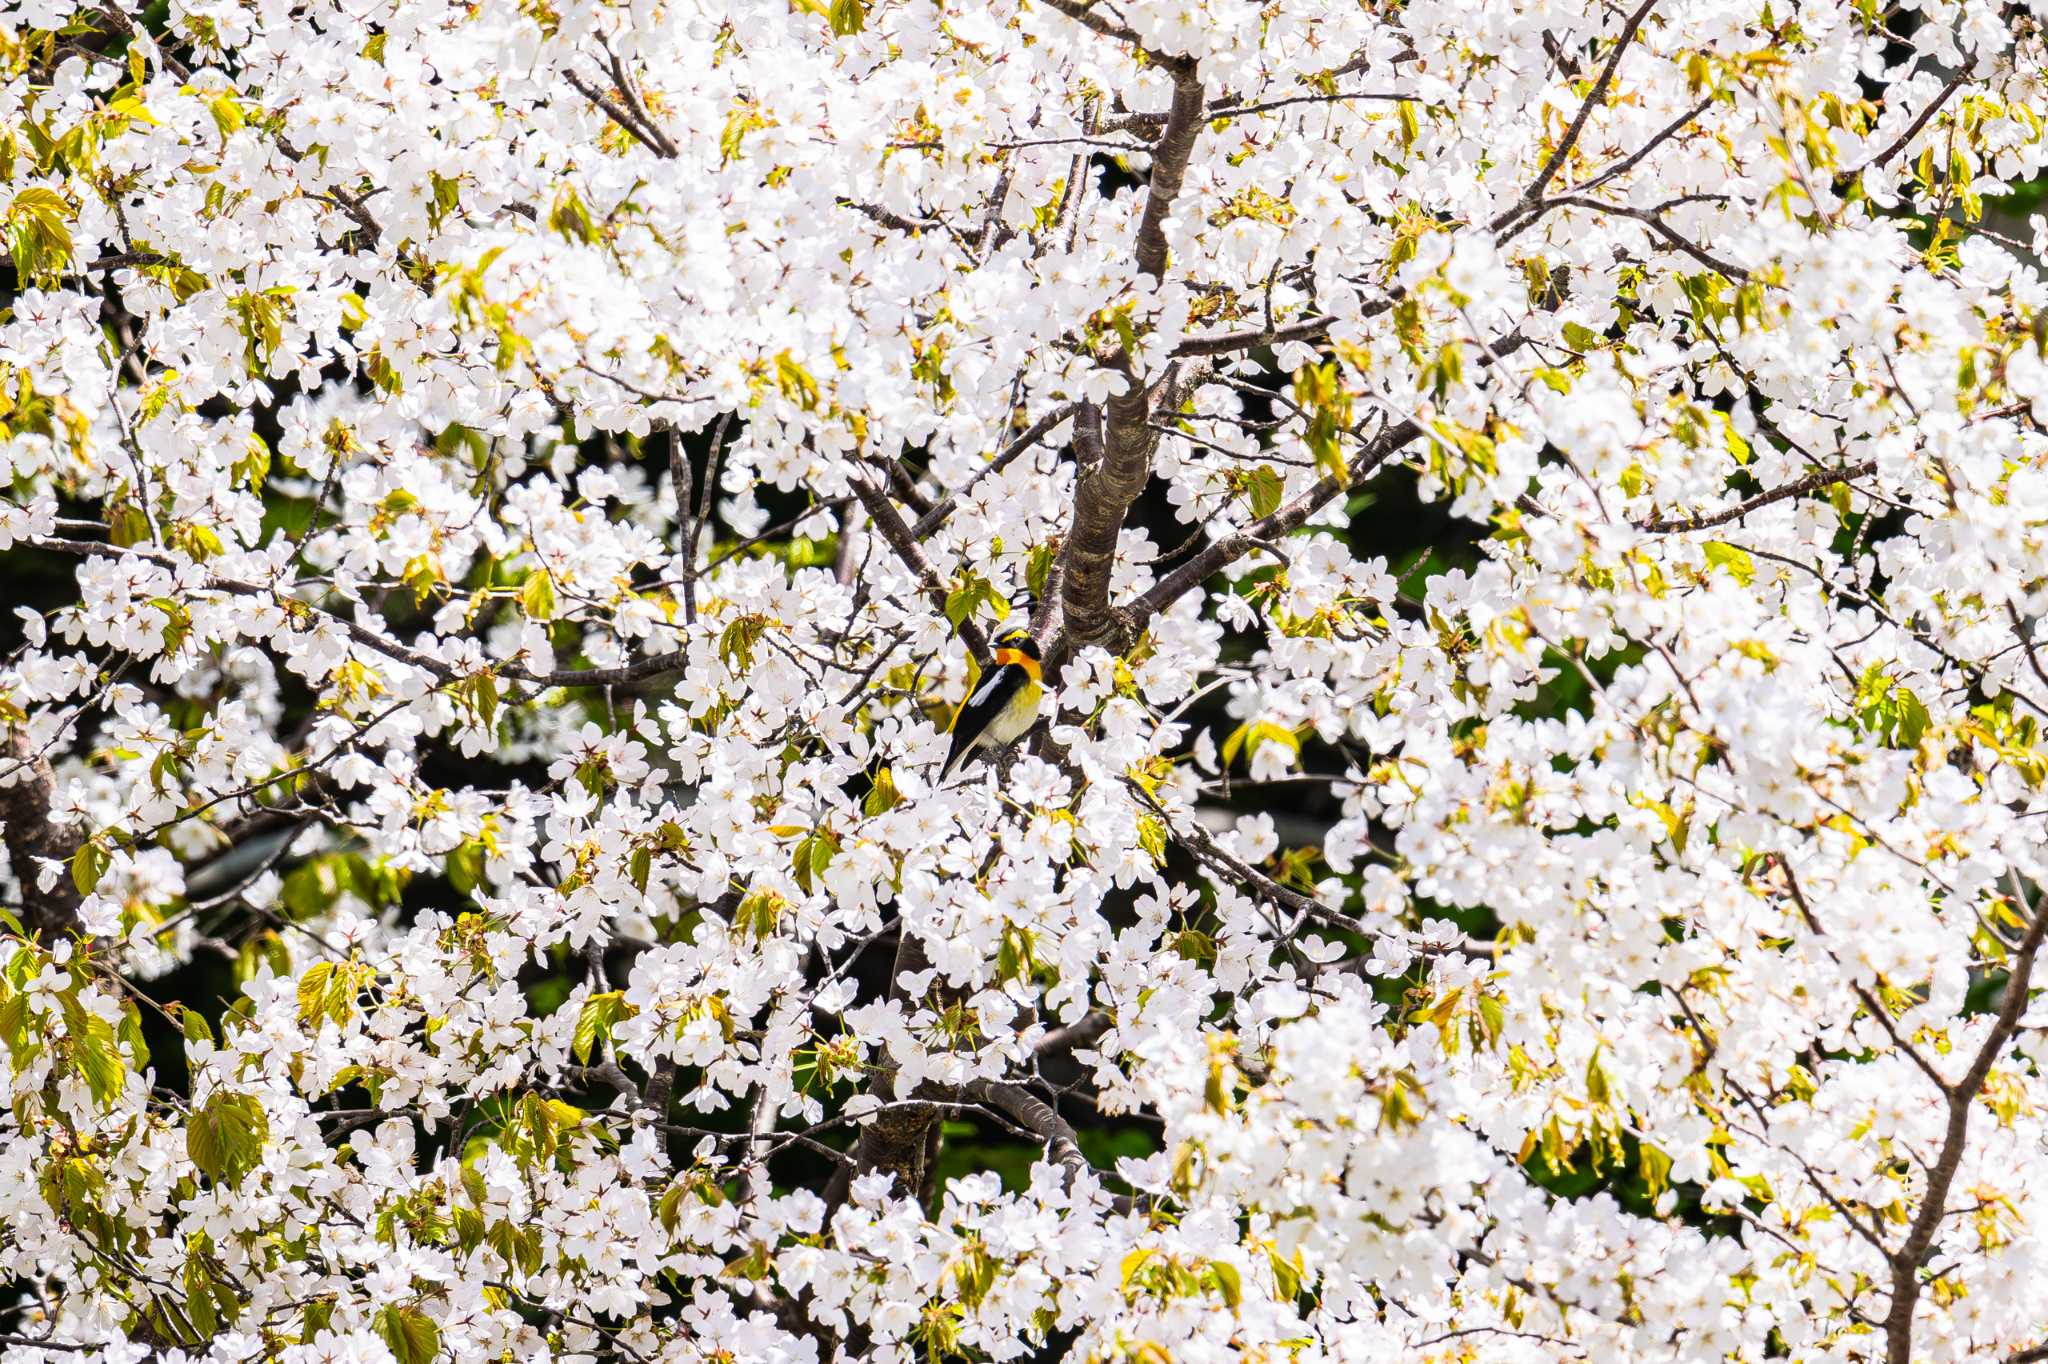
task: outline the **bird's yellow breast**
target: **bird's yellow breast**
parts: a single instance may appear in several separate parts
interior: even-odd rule
[[[990,723],[987,733],[991,741],[998,744],[1008,744],[1019,738],[1030,728],[1036,717],[1044,686],[1032,676],[1022,685]]]

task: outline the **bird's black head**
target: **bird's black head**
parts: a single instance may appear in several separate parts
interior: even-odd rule
[[[996,649],[1015,650],[1034,660],[1041,658],[1041,652],[1037,641],[1027,629],[1018,628],[1010,630],[995,638],[992,643]]]

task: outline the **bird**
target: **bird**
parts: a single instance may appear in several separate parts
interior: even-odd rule
[[[1014,629],[993,640],[992,664],[971,696],[957,710],[951,726],[952,744],[939,778],[943,785],[978,752],[1010,744],[1023,736],[1035,723],[1043,690],[1040,648],[1028,630]]]

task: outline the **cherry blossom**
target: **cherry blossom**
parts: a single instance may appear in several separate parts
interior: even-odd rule
[[[165,7],[7,0],[0,36],[0,554],[20,594],[0,626],[0,1223],[10,1360],[825,1362],[829,1361],[2028,1360],[2048,1358],[2043,1007],[2048,597],[2048,227],[2018,193],[2048,171],[2048,8],[1987,0],[1275,1],[183,0]],[[941,782],[949,720],[1019,626],[1044,654],[1042,722],[1018,745]]]

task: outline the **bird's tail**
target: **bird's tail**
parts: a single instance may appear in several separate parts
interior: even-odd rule
[[[936,787],[943,787],[964,769],[969,760],[982,748],[982,744],[971,741],[952,750],[943,764],[936,783]]]

